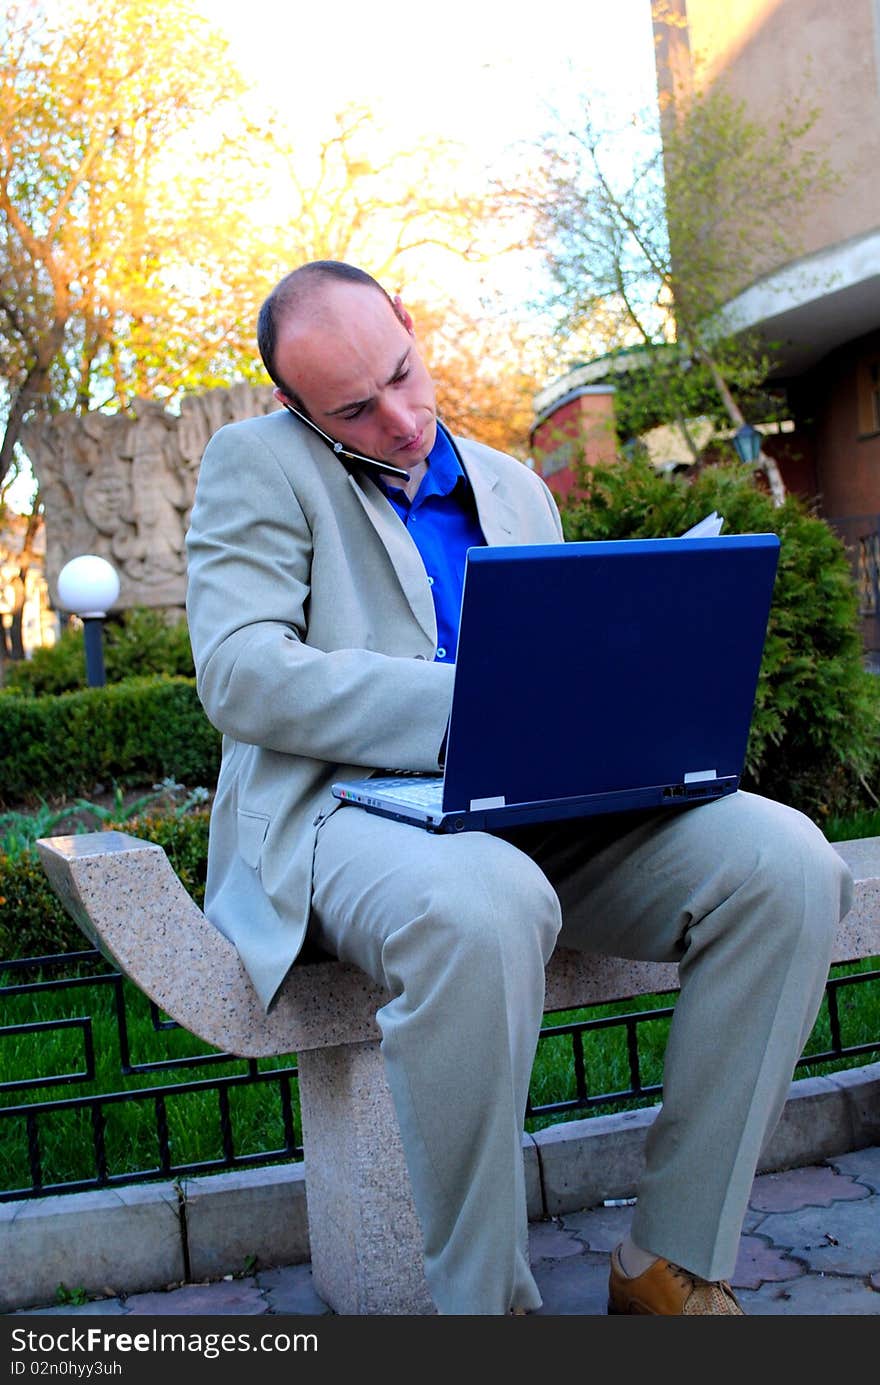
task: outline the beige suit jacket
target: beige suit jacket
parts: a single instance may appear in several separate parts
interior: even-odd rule
[[[235,944],[266,1008],[303,944],[309,920],[313,850],[318,824],[340,806],[329,789],[334,780],[384,768],[436,771],[451,702],[453,666],[435,662],[437,632],[432,598],[423,562],[407,530],[373,479],[349,472],[301,423],[283,411],[222,427],[210,441],[202,461],[187,541],[188,571],[187,611],[201,702],[223,738],[222,761],[212,812],[205,913]],[[563,538],[559,517],[547,486],[523,464],[480,444],[456,439],[487,544],[549,543]]]

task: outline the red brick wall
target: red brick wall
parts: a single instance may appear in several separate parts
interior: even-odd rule
[[[581,394],[561,404],[553,413],[536,427],[533,433],[531,450],[536,470],[546,481],[551,490],[560,498],[566,496],[576,484],[576,470],[581,461],[588,466],[601,462],[612,462],[618,457],[614,417],[614,391],[609,388]]]

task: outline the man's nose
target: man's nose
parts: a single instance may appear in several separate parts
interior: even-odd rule
[[[407,438],[417,431],[415,415],[413,410],[407,401],[398,395],[393,395],[382,399],[382,416],[386,427],[400,437]]]

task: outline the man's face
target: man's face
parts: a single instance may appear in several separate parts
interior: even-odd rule
[[[436,437],[436,404],[433,383],[417,350],[411,320],[397,299],[393,308],[384,295],[372,287],[332,281],[321,286],[314,299],[291,321],[281,324],[275,365],[278,375],[302,403],[313,422],[351,450],[408,470],[427,458]]]

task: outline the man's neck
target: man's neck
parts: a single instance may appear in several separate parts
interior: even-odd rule
[[[387,483],[402,490],[410,501],[414,499],[419,489],[422,480],[428,468],[428,463],[426,459],[419,462],[409,469],[409,479],[405,482],[389,478]]]

